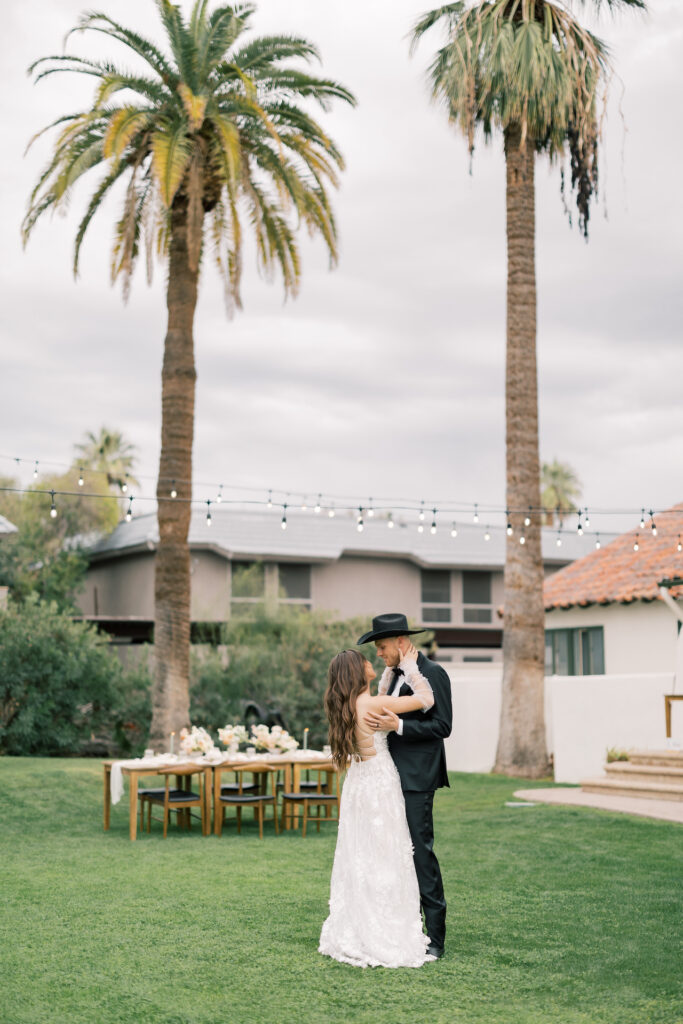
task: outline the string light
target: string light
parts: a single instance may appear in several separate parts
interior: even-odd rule
[[[599,550],[601,547],[600,535],[598,532],[596,535],[595,547]]]
[[[522,533],[520,536],[519,541],[520,545],[524,545],[526,541],[525,535]]]
[[[363,513],[362,507],[359,507],[358,511],[359,513],[357,521],[357,530],[359,533],[363,531],[364,528]]]
[[[457,522],[453,521],[450,533],[451,537],[453,538],[457,537],[458,532],[456,523]]]
[[[652,536],[655,537],[657,536],[657,530],[656,525],[654,519],[654,515],[651,509],[649,513],[651,518],[651,526]]]
[[[372,506],[372,499],[370,496],[369,500],[367,512],[369,518],[375,517],[374,516],[374,510]]]
[[[79,469],[78,487],[83,487],[84,484],[83,469],[81,466]]]
[[[490,530],[489,526],[487,525],[484,536],[484,540],[486,541],[490,541],[491,537]]]
[[[211,508],[210,510],[211,501],[207,499],[206,503],[207,507],[206,522],[206,526],[210,527],[212,523]]]
[[[38,460],[36,460],[33,472],[33,478],[37,480],[38,474],[38,468],[39,464]]]
[[[286,516],[287,504],[283,504],[283,512],[281,522],[281,529],[286,531],[287,525],[287,520]]]
[[[640,529],[644,529],[645,527],[645,513],[644,509],[641,509]]]
[[[424,508],[424,501],[422,501],[421,504],[421,509],[420,509],[418,518],[420,522],[423,522],[425,517]]]
[[[335,509],[333,504],[328,511],[328,517],[331,519],[335,517]]]
[[[219,504],[222,502],[222,496],[223,484],[220,484],[218,493],[216,499],[216,503]]]
[[[319,493],[316,505],[314,510],[316,515],[321,513],[321,501],[322,495],[320,494]]]
[[[638,538],[640,536],[636,533],[634,542],[633,547],[633,549],[636,553],[639,549],[639,545]]]
[[[578,515],[577,534],[580,536],[584,535],[583,534],[583,528],[581,520],[581,516],[582,514],[580,510],[579,509]]]
[[[393,515],[390,511],[388,514],[387,526],[389,529],[393,529],[395,524],[394,525]]]
[[[510,519],[510,515],[509,510],[506,510],[506,514],[507,522],[506,530],[507,536],[512,536],[513,532],[513,527]]]
[[[476,502],[474,505],[473,521],[476,525],[479,521],[478,509],[478,505]]]
[[[677,550],[679,553],[683,551],[683,544],[681,540],[681,536],[679,533],[678,536]]]
[[[124,474],[124,479],[122,483],[121,484],[121,489],[122,493],[126,493],[128,489],[128,482],[127,484],[128,473]]]
[[[532,510],[530,505],[529,507],[529,514],[527,514],[524,520],[524,526],[528,527],[531,523],[531,519],[530,514]]]
[[[562,544],[561,529],[558,529],[556,541],[556,545],[558,548],[562,546]]]
[[[175,483],[175,480],[173,480],[170,492],[170,497],[173,499],[177,498],[177,491]]]
[[[437,531],[436,518],[437,510],[434,508],[432,511],[432,516],[433,516],[431,525],[430,530],[431,535],[435,535]]]
[[[590,521],[589,514],[587,506],[585,510],[584,524],[586,528],[590,528]]]
[[[424,523],[420,522],[417,527],[417,532],[421,535],[424,531]]]
[[[55,491],[51,489],[50,494],[51,498],[50,517],[52,518],[56,518],[58,513],[57,514],[57,509],[55,503]]]
[[[272,490],[268,490],[267,508],[270,510],[273,506],[272,497]]]
[[[125,517],[126,522],[130,523],[132,518],[132,508],[133,496],[129,497],[129,502]]]

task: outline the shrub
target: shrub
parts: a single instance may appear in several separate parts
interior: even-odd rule
[[[93,626],[74,621],[53,602],[41,602],[36,595],[30,595],[21,606],[11,601],[8,608],[0,613],[0,752],[7,754],[42,754],[53,755],[73,753],[103,727],[110,726],[119,702],[122,671],[119,661]]]

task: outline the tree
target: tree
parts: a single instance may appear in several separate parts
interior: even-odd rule
[[[552,161],[570,153],[571,187],[576,195],[579,226],[587,237],[590,203],[597,190],[600,101],[610,70],[605,45],[558,4],[542,0],[482,0],[474,4],[461,1],[443,5],[422,17],[413,27],[413,49],[425,33],[439,23],[447,35],[429,70],[434,96],[444,102],[450,121],[464,132],[472,155],[476,130],[479,126],[488,142],[496,129],[503,133],[506,172],[507,246],[506,435],[506,501],[513,530],[507,539],[504,592],[504,668],[500,735],[494,771],[537,778],[547,772],[543,699],[544,646],[543,571],[541,554],[536,345],[535,217],[534,172],[536,155],[545,153]],[[644,0],[607,0],[608,6],[645,8]],[[522,535],[518,528],[527,517],[531,520]]]
[[[91,470],[104,476],[109,487],[125,493],[129,486],[140,487],[139,482],[133,474],[135,459],[135,446],[127,441],[120,431],[113,431],[103,425],[98,434],[88,431],[85,436],[85,441],[75,445],[76,463],[79,469]]]
[[[140,70],[126,71],[110,62],[69,55],[44,58],[33,65],[37,80],[64,70],[94,77],[97,87],[92,108],[62,116],[46,129],[60,128],[52,158],[33,191],[23,229],[26,240],[43,213],[66,203],[76,182],[96,166],[107,165],[76,233],[74,272],[87,226],[116,182],[128,179],[113,252],[112,277],[122,277],[125,296],[140,250],[146,248],[149,277],[154,248],[168,261],[167,307],[168,321],[163,360],[161,449],[157,487],[159,538],[155,567],[155,638],[156,662],[151,743],[164,744],[170,732],[188,724],[190,559],[187,538],[190,519],[195,382],[193,327],[202,254],[210,245],[224,280],[228,302],[239,308],[245,219],[255,238],[259,268],[267,272],[281,270],[285,295],[296,295],[300,278],[300,258],[295,236],[296,221],[322,236],[333,265],[336,259],[336,227],[328,193],[343,165],[341,154],[318,122],[303,108],[310,100],[326,110],[335,98],[353,104],[353,96],[341,85],[288,63],[293,59],[305,65],[319,57],[313,44],[294,36],[243,38],[255,9],[252,4],[220,5],[209,13],[209,0],[195,0],[188,20],[170,0],[155,0],[165,35],[165,49],[102,13],[85,13],[74,31],[98,33],[126,46],[128,57],[137,57]]]
[[[541,505],[544,510],[544,524],[552,526],[556,515],[560,526],[570,514],[577,512],[577,506],[573,500],[581,498],[581,484],[575,472],[569,464],[554,459],[551,463],[543,462],[541,469]]]

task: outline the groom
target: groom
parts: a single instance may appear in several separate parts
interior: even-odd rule
[[[446,904],[439,865],[433,850],[433,801],[435,789],[449,785],[443,739],[450,734],[452,726],[451,688],[449,678],[445,671],[420,653],[417,660],[418,671],[428,680],[434,695],[434,706],[426,712],[418,710],[398,716],[386,709],[382,715],[368,713],[364,719],[370,728],[389,731],[388,747],[399,774],[405,801],[407,819],[414,849],[414,860],[427,933],[430,939],[429,953],[438,958],[444,953]],[[381,660],[394,671],[389,680],[387,695],[404,696],[412,692],[398,666],[410,643],[409,636],[424,630],[409,630],[406,615],[391,613],[373,617],[371,630],[359,639],[358,646],[374,641]]]

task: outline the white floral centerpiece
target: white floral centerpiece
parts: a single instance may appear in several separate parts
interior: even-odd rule
[[[299,746],[299,742],[280,726],[276,725],[270,729],[265,724],[252,725],[251,729],[254,745],[257,750],[278,754],[294,750]]]
[[[203,727],[192,726],[190,732],[184,727],[180,733],[180,753],[187,755],[205,755],[211,752],[216,748],[213,740],[207,731]]]
[[[240,724],[228,724],[224,727],[218,729],[218,734],[220,740],[226,748],[235,750],[241,745],[249,743],[249,737],[245,726]]]

